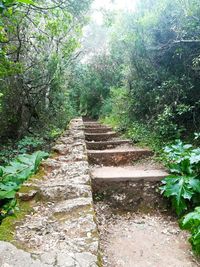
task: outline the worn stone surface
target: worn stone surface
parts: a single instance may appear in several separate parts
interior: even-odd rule
[[[122,140],[118,139],[120,140],[103,141],[95,142],[86,142],[87,149],[90,150],[101,150],[115,148],[120,145],[126,144],[130,144],[130,140]]]
[[[109,132],[105,133],[86,133],[85,136],[86,140],[89,141],[106,141],[110,139],[118,136],[119,135],[115,132]]]
[[[159,182],[146,182],[143,180],[135,182],[131,182],[129,181],[114,183],[111,181],[105,182],[98,182],[98,180],[93,180],[92,184],[94,197],[97,201],[103,199],[107,203],[114,209],[128,211],[135,211],[133,212],[139,211],[150,212],[153,210],[166,210],[167,206],[169,206],[169,202],[164,198],[160,194],[159,188],[162,184]]]
[[[96,122],[84,122],[84,129],[89,128],[101,128],[106,126],[102,126],[100,123]]]
[[[136,147],[124,147],[126,148],[117,147],[116,149],[98,150],[88,150],[88,159],[90,164],[97,164],[107,166],[118,166],[127,164],[131,164],[134,161],[136,161],[140,159],[145,158],[152,155],[152,151],[149,150]]]
[[[24,193],[18,192],[17,194],[17,198],[18,198],[24,201],[29,201],[31,200],[37,195],[38,191],[36,190],[29,190],[29,191]]]
[[[112,128],[110,127],[98,127],[96,128],[85,128],[85,133],[106,133],[112,131]]]
[[[91,170],[92,176],[92,181],[93,193],[96,199],[100,196],[105,199],[105,201],[109,202],[112,207],[116,207],[117,209],[130,210],[143,210],[166,209],[167,201],[160,195],[160,191],[158,189],[161,185],[160,180],[165,177],[169,174],[162,168],[160,170],[158,166],[155,170],[155,166],[148,166],[146,161],[146,169],[143,164],[134,166],[112,167],[95,167]]]
[[[30,253],[28,253],[22,250],[17,249],[16,247],[9,243],[0,241],[0,266],[3,267],[45,267],[54,266],[42,263],[40,260],[32,258]]]
[[[99,252],[101,256],[102,266],[107,267],[192,267],[199,266],[199,262],[193,257],[191,252],[187,234],[180,230],[178,226],[177,219],[170,216],[167,208],[169,203],[161,196],[159,188],[161,178],[168,175],[159,163],[154,161],[152,157],[147,157],[153,154],[147,149],[142,149],[125,143],[116,146],[104,147],[105,141],[99,137],[98,142],[89,142],[89,146],[92,146],[93,151],[88,150],[89,162],[96,165],[91,167],[92,177],[92,185],[96,209],[96,215],[100,236]],[[109,142],[113,142],[114,138],[110,137]],[[99,151],[95,150],[100,146]],[[131,167],[126,165],[131,163]]]
[[[93,179],[96,179],[100,181],[112,181],[116,183],[118,182],[133,181],[139,181],[143,180],[148,181],[160,181],[167,176],[168,176],[168,173],[164,170],[160,169],[156,169],[145,167],[147,168],[142,167],[135,165],[137,166],[133,166],[113,167],[102,167],[94,168],[92,171],[92,175]]]
[[[51,267],[93,267],[97,266],[98,245],[98,237],[96,225],[94,221],[94,215],[88,163],[83,129],[83,123],[81,119],[71,121],[69,131],[60,138],[53,149],[58,153],[55,158],[49,159],[43,163],[46,173],[42,180],[33,180],[24,185],[31,190],[27,193],[19,193],[19,197],[32,198],[36,194],[37,198],[33,206],[31,213],[26,215],[23,221],[18,222],[15,227],[14,242],[21,250],[6,242],[0,242],[0,266],[9,267]],[[37,192],[31,188],[37,188]]]

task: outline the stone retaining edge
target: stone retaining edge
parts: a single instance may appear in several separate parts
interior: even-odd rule
[[[60,137],[54,148],[57,154],[56,157],[48,159],[44,164],[45,168],[51,171],[45,175],[44,180],[31,180],[26,186],[31,188],[33,184],[37,191],[37,195],[40,194],[39,201],[35,203],[34,212],[27,216],[19,223],[15,229],[14,242],[19,248],[8,242],[0,241],[0,267],[94,267],[99,266],[98,261],[98,250],[99,240],[92,197],[91,180],[89,173],[89,168],[85,140],[83,120],[81,118],[70,121],[69,130]]]

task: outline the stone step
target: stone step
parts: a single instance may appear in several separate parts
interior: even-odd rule
[[[96,128],[100,128],[105,127],[100,124],[84,124],[84,129]]]
[[[135,147],[130,147],[132,148],[121,148],[106,150],[88,150],[88,159],[90,164],[97,164],[101,165],[102,164],[106,166],[114,166],[118,165],[129,164],[140,159],[145,158],[152,155],[152,151],[151,151],[147,149],[143,149]]]
[[[99,123],[100,122],[94,121],[85,121],[84,124],[86,126],[90,126],[99,125],[103,125]]]
[[[85,137],[86,141],[106,141],[115,137],[117,137],[118,134],[115,132],[108,132],[106,133],[85,133]]]
[[[140,211],[151,212],[161,208],[165,210],[167,203],[161,194],[158,188],[161,184],[161,179],[168,175],[163,168],[156,164],[152,163],[152,161],[146,161],[146,159],[143,163],[139,163],[133,166],[111,167],[95,167],[91,169],[92,184],[93,192],[93,197],[98,199],[102,199],[109,204],[109,206],[113,208],[118,210],[129,211]]]
[[[87,149],[92,150],[103,150],[112,148],[116,148],[118,146],[122,145],[131,144],[131,141],[129,140],[111,140],[113,141],[108,141],[92,142],[86,142]]]
[[[112,128],[110,127],[99,127],[97,128],[85,128],[85,133],[106,133],[112,131]]]
[[[93,119],[89,120],[83,120],[83,123],[100,123],[96,120],[91,120]]]
[[[92,171],[92,179],[93,179],[104,182],[116,182],[114,183],[120,182],[124,182],[128,181],[133,182],[144,180],[150,182],[160,181],[168,175],[168,174],[165,170],[159,169],[152,169],[146,168],[148,169],[143,168],[139,168],[136,166],[126,166],[122,167],[106,167],[94,168]]]

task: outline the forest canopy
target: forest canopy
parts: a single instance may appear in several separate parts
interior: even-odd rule
[[[145,0],[139,2],[135,12],[122,11],[118,12],[106,12],[103,28],[107,27],[108,36],[106,45],[90,58],[86,64],[78,64],[74,70],[74,75],[72,84],[73,90],[73,96],[79,96],[76,103],[82,113],[96,118],[100,117],[107,118],[107,122],[111,122],[123,129],[142,133],[148,129],[156,134],[156,138],[171,140],[182,137],[191,139],[200,129],[200,22],[200,4],[198,0],[187,1],[183,0]]]
[[[192,140],[200,131],[200,90],[199,86],[200,62],[200,3],[196,0],[189,1],[185,0],[150,0],[138,1],[135,11],[117,10],[103,10],[104,20],[101,25],[89,19],[92,0],[76,0],[70,1],[52,0],[46,1],[18,0],[5,0],[0,2],[0,117],[1,121],[0,136],[2,141],[9,139],[18,140],[27,135],[48,134],[53,135],[61,131],[67,124],[71,118],[77,115],[85,115],[95,118],[100,118],[127,132],[131,135],[134,131],[136,139],[151,132],[155,139],[167,141],[182,137]],[[86,48],[87,54],[83,53]],[[90,30],[86,32],[88,26]]]
[[[91,0],[75,0],[71,1],[51,0],[47,1],[17,0],[5,0],[0,2],[0,117],[1,123],[0,134],[1,138],[19,138],[28,133],[33,133],[44,130],[51,130],[59,128],[63,128],[74,114],[73,108],[68,99],[68,78],[70,75],[70,67],[71,63],[79,55],[80,40],[83,26],[87,23],[87,14]]]

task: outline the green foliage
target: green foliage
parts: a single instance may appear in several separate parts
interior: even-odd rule
[[[191,236],[189,239],[190,243],[191,242],[193,250],[194,250],[197,255],[200,255],[200,207],[196,207],[194,211],[184,216],[180,223],[181,228],[190,231],[191,235]]]
[[[90,58],[78,71],[83,75],[76,75],[74,79],[79,84],[78,89],[72,97],[79,98],[83,108],[83,113],[104,119],[119,122],[119,127],[126,131],[135,128],[134,124],[141,124],[158,139],[167,143],[180,138],[186,138],[191,140],[194,132],[200,132],[200,112],[199,67],[200,43],[199,36],[200,22],[198,18],[200,11],[200,6],[196,0],[188,1],[150,0],[139,1],[136,12],[120,12],[106,15],[112,23],[107,23],[109,28],[107,32],[108,38],[105,51],[104,48],[96,55]],[[83,81],[83,89],[81,86]]]
[[[177,214],[180,215],[187,210],[190,205],[198,204],[199,200],[200,188],[200,179],[199,175],[200,165],[200,148],[195,149],[189,144],[184,144],[182,141],[178,140],[175,145],[168,146],[164,148],[165,158],[166,162],[171,174],[166,178],[162,181],[163,185],[161,188],[161,192],[167,197],[171,199],[173,207],[175,208]]]
[[[109,120],[115,122],[113,126],[115,126],[120,130],[122,131],[127,128],[130,122],[129,118],[128,117],[129,108],[129,104],[127,100],[127,89],[125,88],[119,88],[114,87],[110,88],[110,97],[104,101],[103,105],[101,109],[101,114],[100,112],[101,117],[106,119],[109,124]],[[107,105],[109,108],[108,110],[106,107]]]
[[[28,154],[24,154],[19,156],[12,161],[11,161],[9,165],[0,167],[0,221],[8,215],[12,213],[16,205],[16,201],[15,197],[16,193],[19,189],[22,183],[28,179],[29,177],[37,172],[40,164],[43,158],[47,158],[48,157],[48,153],[42,151],[38,151],[34,153],[29,155]]]
[[[0,13],[4,12],[9,8],[10,8],[16,4],[18,3],[27,4],[33,4],[35,3],[31,0],[4,0],[0,1]]]
[[[87,64],[80,64],[73,69],[73,75],[70,82],[70,85],[72,89],[70,93],[70,99],[76,109],[80,114],[89,116],[94,118],[98,118],[103,110],[100,109],[105,105],[105,101],[109,98],[112,86],[117,86],[120,82],[121,76],[117,64],[110,59],[107,55],[103,53],[102,55],[97,55],[92,58],[92,61]]]
[[[19,152],[20,153],[25,153],[33,151],[40,148],[44,143],[44,140],[43,139],[39,137],[26,136],[20,140],[17,144],[17,149]]]
[[[26,136],[24,137],[18,141],[13,143],[13,142],[11,139],[10,142],[8,142],[1,148],[0,153],[0,164],[7,164],[14,158],[18,155],[21,154],[27,153],[31,153],[35,151],[43,149],[47,144],[48,138],[45,139],[37,136]]]
[[[75,60],[79,51],[82,33],[82,29],[87,22],[86,16],[91,0],[55,1],[51,0],[47,3],[43,0],[38,2],[27,0],[4,0],[0,2],[0,86],[1,90],[0,95],[0,117],[1,123],[0,138],[3,142],[9,139],[20,139],[24,136],[31,134],[45,135],[48,131],[50,132],[54,129],[64,129],[71,118],[75,116],[76,112],[70,101],[69,94],[70,89],[68,85],[71,78],[72,72],[71,65]]]

